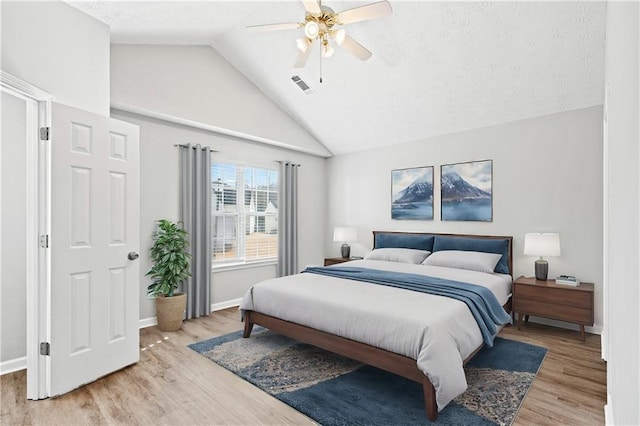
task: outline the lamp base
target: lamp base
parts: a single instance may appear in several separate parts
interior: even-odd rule
[[[546,281],[548,276],[548,263],[545,259],[540,259],[535,261],[535,276],[536,280],[539,280]]]
[[[344,243],[341,247],[341,254],[343,258],[349,258],[350,256],[350,247],[348,244]]]

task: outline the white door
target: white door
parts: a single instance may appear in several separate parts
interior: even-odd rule
[[[134,125],[59,104],[53,103],[51,133],[51,232],[50,236],[51,264],[50,297],[50,333],[49,396],[60,395],[138,361],[139,357],[139,301],[140,283],[139,262],[133,259],[139,249],[139,128]]]

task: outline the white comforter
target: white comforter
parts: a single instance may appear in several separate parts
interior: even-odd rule
[[[465,303],[450,298],[310,273],[306,273],[267,280],[253,286],[245,295],[240,305],[240,310],[252,310],[377,347],[415,359],[419,369],[427,375],[435,389],[438,409],[442,410],[451,400],[465,391],[467,386],[462,361],[484,342],[479,327]],[[511,277],[507,275],[483,273],[449,268],[368,260],[349,261],[348,266],[368,268],[427,275],[481,285],[490,289],[501,304],[505,304],[510,293]]]

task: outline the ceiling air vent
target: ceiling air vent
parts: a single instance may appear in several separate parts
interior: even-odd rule
[[[300,76],[296,75],[295,75],[291,77],[292,81],[306,94],[308,95],[316,93]]]

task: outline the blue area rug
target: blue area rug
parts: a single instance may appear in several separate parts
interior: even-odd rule
[[[431,424],[425,415],[422,386],[409,380],[276,334],[257,326],[249,339],[243,339],[241,331],[189,345],[194,350],[298,410],[323,425],[416,425]],[[522,402],[547,352],[545,348],[497,337],[493,349],[483,348],[465,367],[468,389],[441,411],[435,424],[450,425],[511,425]]]

